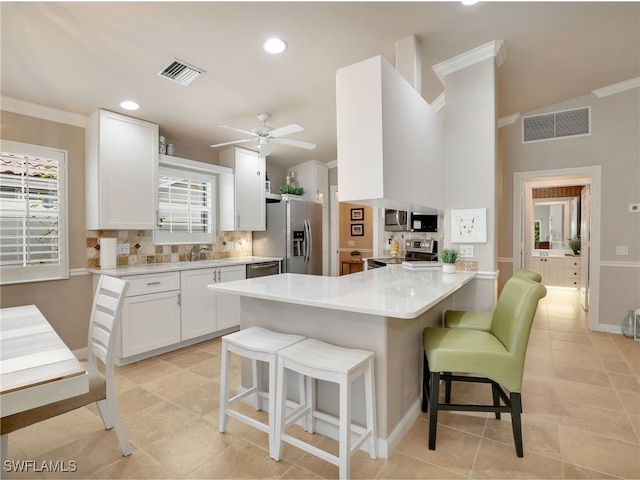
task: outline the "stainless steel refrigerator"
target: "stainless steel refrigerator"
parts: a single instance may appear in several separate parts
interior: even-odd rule
[[[295,200],[266,204],[266,232],[253,231],[253,255],[279,257],[283,258],[282,272],[322,275],[322,204]]]

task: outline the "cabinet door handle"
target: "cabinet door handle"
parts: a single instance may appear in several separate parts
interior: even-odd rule
[[[163,282],[159,281],[155,281],[157,282],[149,282],[148,281],[147,286],[158,285],[159,285]]]
[[[240,227],[240,215],[237,215],[237,225],[235,226]]]
[[[178,293],[177,298],[177,302],[178,306],[181,306],[181,293]]]
[[[220,282],[221,280],[221,272],[219,269],[217,272],[217,282]]]

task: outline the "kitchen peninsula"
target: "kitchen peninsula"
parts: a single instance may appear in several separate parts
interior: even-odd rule
[[[387,267],[336,277],[329,277],[295,274],[286,274],[208,285],[212,291],[241,295],[241,329],[257,325],[279,332],[302,335],[345,347],[365,349],[375,352],[375,384],[379,455],[387,459],[405,434],[420,411],[422,356],[421,337],[424,326],[440,325],[443,311],[452,307],[453,297],[476,277],[476,272],[460,272],[445,275],[439,267],[408,269],[396,264]],[[318,409],[334,413],[337,411],[337,388],[331,384],[321,384],[318,389]],[[362,422],[364,413],[364,399],[361,386],[356,382],[353,392],[353,421]],[[318,432],[335,437],[335,432],[329,424],[318,425]],[[249,372],[243,369],[243,376]]]

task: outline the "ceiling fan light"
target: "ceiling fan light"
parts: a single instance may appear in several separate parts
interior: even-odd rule
[[[258,149],[261,156],[265,157],[269,155],[270,155],[270,144],[266,138],[260,138],[258,146]]]
[[[279,54],[283,52],[287,49],[287,43],[283,40],[279,38],[269,38],[263,45],[264,50],[272,54]]]

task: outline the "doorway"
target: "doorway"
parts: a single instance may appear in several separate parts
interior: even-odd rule
[[[546,239],[540,237],[543,230],[541,225],[550,220],[537,218],[534,212],[534,189],[569,186],[581,186],[580,202],[574,200],[574,207],[579,204],[581,208],[578,214],[570,217],[572,199],[564,198],[558,201],[537,202],[551,204],[557,209],[557,218],[562,218],[561,222],[556,221],[555,226],[556,232],[549,232],[547,227],[546,234],[561,241],[555,248],[562,248],[563,241],[573,234],[579,233],[581,242],[579,299],[584,308],[589,310],[589,328],[595,330],[598,323],[600,243],[600,166],[528,172],[518,172],[514,174],[514,236],[513,240],[514,270],[521,267],[531,268],[531,258],[549,255],[549,251],[545,252],[546,248],[551,248],[551,242],[547,245]],[[536,236],[536,224],[539,229]]]

